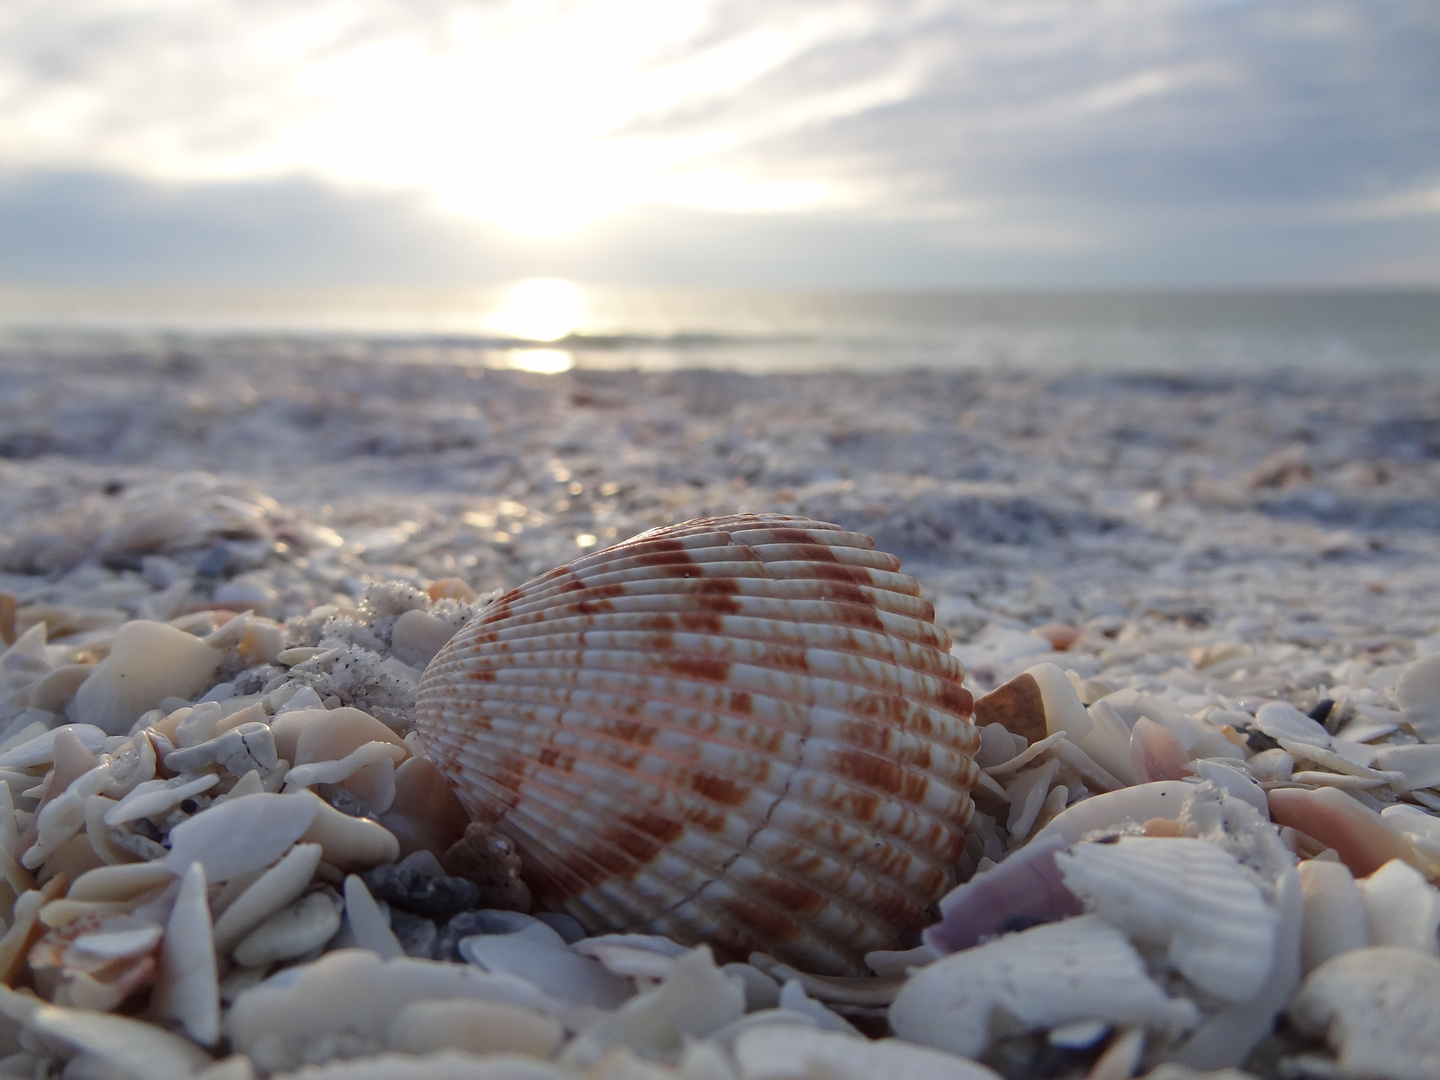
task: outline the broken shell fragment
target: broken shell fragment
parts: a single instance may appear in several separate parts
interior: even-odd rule
[[[472,966],[402,958],[383,962],[377,955],[358,949],[340,949],[292,969],[287,978],[270,980],[241,992],[227,1015],[225,1029],[235,1050],[249,1055],[258,1068],[271,1072],[296,1068],[305,1061],[306,1049],[318,1038],[364,1033],[378,1043],[402,1009],[420,1001],[499,1000],[552,1015],[566,1008],[517,977],[485,973]]]
[[[1303,1033],[1324,1037],[1336,1056],[1333,1075],[1345,1078],[1392,1077],[1398,1080],[1423,1080],[1440,1074],[1440,960],[1407,949],[1368,948],[1349,951],[1327,961],[1308,976],[1288,1012],[1292,1023]]]
[[[1053,856],[1066,885],[1112,925],[1126,927],[1132,938],[1167,947],[1169,961],[1194,985],[1223,1000],[1239,1002],[1253,998],[1263,986],[1274,964],[1277,913],[1265,900],[1254,877],[1227,851],[1198,839],[1125,836],[1112,844],[1082,844]]]
[[[1083,913],[1082,901],[1066,887],[1055,858],[1069,846],[1060,834],[1052,832],[1016,851],[1009,858],[958,887],[939,902],[941,920],[923,933],[927,944],[946,954],[974,947],[983,940],[1027,923],[1047,923]]]
[[[319,844],[301,844],[294,845],[285,856],[255,879],[215,920],[212,933],[215,949],[226,955],[256,927],[300,897],[309,885],[322,853]]]
[[[323,945],[341,926],[341,914],[336,902],[324,890],[311,893],[268,918],[242,940],[234,949],[234,959],[243,966],[261,967],[277,961],[301,956]]]
[[[159,926],[125,915],[87,914],[79,916],[45,934],[29,951],[28,961],[35,985],[43,997],[55,1003],[106,1012],[154,982],[156,967],[154,949],[162,934]]]
[[[868,538],[832,525],[779,515],[741,515],[658,529],[550,572],[496,599],[443,648],[421,678],[415,717],[430,757],[452,781],[471,815],[514,840],[540,905],[567,912],[592,932],[627,930],[664,934],[689,945],[706,940],[733,957],[762,951],[808,971],[863,974],[863,954],[914,942],[930,905],[952,884],[951,867],[963,849],[978,739],[962,671],[917,584]]]
[[[816,1076],[832,1080],[856,1080],[880,1076],[901,1076],[917,1080],[998,1080],[999,1074],[981,1064],[894,1039],[873,1042],[850,1035],[822,1031],[792,1023],[779,1023],[744,1030],[735,1041],[735,1056],[744,1080],[799,1080]]]
[[[344,871],[364,869],[395,861],[399,858],[400,848],[397,838],[380,824],[367,818],[352,817],[342,813],[307,790],[283,798],[309,799],[313,808],[313,819],[299,838],[303,842],[319,844],[325,861]]]
[[[1408,864],[1399,860],[1392,860],[1358,883],[1367,916],[1370,942],[1377,946],[1401,947],[1432,955],[1440,955],[1440,942],[1437,938],[1437,930],[1440,926],[1440,891],[1429,884],[1421,874]]]
[[[1396,687],[1396,693],[1404,719],[1421,739],[1427,742],[1440,741],[1440,655],[1433,655],[1416,661],[1403,672]]]
[[[171,695],[189,698],[204,690],[220,665],[222,655],[194,636],[166,624],[137,619],[127,623],[115,634],[108,656],[94,667],[76,691],[67,711],[76,723],[100,725],[108,734],[124,734],[144,712]]]
[[[0,988],[0,1011],[45,1039],[92,1057],[102,1067],[89,1075],[142,1076],[156,1080],[188,1080],[211,1063],[211,1057],[189,1040],[154,1026],[126,1017],[109,1015],[89,1009],[75,1009],[38,1004],[10,988]]]
[[[1337,789],[1276,788],[1268,792],[1268,802],[1272,820],[1279,825],[1292,827],[1336,851],[1342,861],[1357,877],[1368,875],[1393,858],[1414,859],[1413,850],[1403,834],[1391,828],[1381,815]]]
[[[544,1059],[554,1052],[563,1037],[563,1027],[555,1018],[503,1001],[462,998],[457,1000],[423,1000],[404,1007],[389,1027],[387,1043],[392,1049],[416,1056],[452,1048],[474,1054],[516,1053]]]
[[[1022,736],[1030,743],[1038,742],[1047,736],[1044,703],[1039,684],[1031,674],[1023,672],[977,700],[974,706],[975,722],[982,727],[993,723],[1000,724],[1009,731]]]
[[[1342,863],[1316,859],[1301,862],[1296,869],[1302,884],[1304,908],[1302,931],[1302,967],[1307,974],[1336,955],[1370,945],[1366,906],[1361,892],[1348,868]]]
[[[310,826],[323,804],[310,793],[288,795],[264,793],[242,796],[182,822],[171,830],[171,852],[165,857],[164,864],[179,876],[195,861],[203,863],[208,881],[225,881],[240,874],[267,866],[281,856]]]
[[[1171,999],[1145,970],[1145,964],[1124,933],[1094,915],[1084,915],[1018,932],[946,957],[916,972],[904,985],[889,1012],[891,1026],[900,1038],[968,1057],[979,1057],[995,1037],[1044,1029],[1077,1020],[1099,1019],[1122,1024],[1142,1024],[1173,1033],[1194,1026],[1200,1016],[1193,1002]]]
[[[196,861],[186,872],[166,928],[151,1006],[156,1017],[177,1021],[186,1034],[202,1045],[211,1045],[218,1039],[220,1021],[216,964],[203,866]]]

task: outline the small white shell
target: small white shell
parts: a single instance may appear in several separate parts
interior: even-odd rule
[[[762,950],[806,970],[859,974],[867,951],[896,948],[924,926],[926,909],[949,887],[975,780],[973,706],[946,634],[895,557],[874,550],[870,538],[804,519],[765,515],[704,520],[653,531],[555,570],[497,599],[448,643],[425,672],[417,695],[417,725],[432,760],[452,781],[470,813],[514,839],[537,900],[573,916],[592,932],[628,930],[663,934],[688,944],[706,940],[733,957]]]

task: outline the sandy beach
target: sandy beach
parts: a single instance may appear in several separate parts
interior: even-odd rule
[[[1440,53],[1440,4],[845,0],[842,4],[624,0],[0,1],[0,1080],[1440,1080]]]
[[[164,696],[161,714],[233,699],[279,707],[303,687],[316,708],[359,707],[405,737],[418,662],[396,675],[392,617],[412,608],[458,623],[492,593],[648,529],[716,514],[781,513],[841,524],[899,557],[950,634],[976,699],[1037,665],[1055,664],[1086,706],[1115,693],[1165,703],[1171,730],[1241,731],[1279,702],[1376,746],[1425,742],[1397,685],[1440,648],[1440,375],[887,373],[753,376],[705,371],[662,373],[575,370],[552,376],[458,366],[442,347],[216,342],[206,345],[15,349],[0,360],[0,590],[15,598],[0,718],[0,755],[76,717],[75,685],[35,698],[39,678],[100,660],[128,621],[169,622],[201,638],[220,633],[230,612],[283,628],[254,672],[232,658],[197,690]],[[653,1050],[638,1036],[600,1035],[569,1020],[551,1072],[473,1072],[474,1076],[792,1076],[749,1059]],[[1117,1078],[1160,1066],[1164,1039],[1114,1048],[1145,1022],[1107,1019],[1059,1071],[1044,1072],[992,1048],[983,1060],[1003,1076],[1085,1076],[1106,1053]],[[1089,788],[1056,765],[1040,790],[1067,790],[1017,832],[1002,795],[976,793],[977,817],[1001,831],[970,843],[966,872],[989,866]],[[273,1075],[390,1047],[256,1042],[232,1025],[215,1052],[251,1047],[223,1076]],[[382,693],[300,668],[332,644],[322,627],[332,617],[351,618],[346,645],[392,667]],[[1429,782],[1330,783],[1321,775],[1293,789],[1343,791],[1371,812],[1400,805],[1432,821],[1440,795]],[[1257,1075],[1276,1075],[1285,1054],[1333,1061],[1344,1049],[1288,1031],[1246,1059]],[[15,1072],[99,1052],[54,1027],[51,1049],[17,1041],[0,1067]],[[0,767],[37,783],[60,764],[59,748]],[[37,802],[15,790],[14,859]],[[144,1017],[200,1044],[183,1009]],[[632,1072],[603,1072],[597,1063],[624,1045]],[[176,1051],[175,1076],[215,1067],[205,1060]],[[83,752],[117,755],[125,726]],[[1321,756],[1300,771],[1339,777],[1341,767]],[[1440,894],[1422,882],[1414,904],[1434,904]],[[329,892],[356,903],[342,873]],[[810,1075],[849,1076],[839,1059]],[[226,1011],[245,987],[220,985]],[[32,1015],[7,997],[11,1021]],[[1291,786],[1255,766],[1253,779]],[[1440,832],[1410,821],[1405,836]]]

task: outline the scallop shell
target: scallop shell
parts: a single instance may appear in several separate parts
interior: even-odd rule
[[[496,599],[450,641],[427,668],[418,690],[417,727],[433,762],[452,780],[469,813],[513,839],[538,903],[574,916],[589,932],[634,931],[662,934],[689,945],[705,941],[734,958],[761,950],[804,970],[838,974],[864,972],[864,953],[913,945],[933,903],[949,889],[975,782],[973,704],[946,633],[894,556],[875,550],[871,538],[829,524],[780,515],[745,515],[693,521],[653,531],[550,572]]]

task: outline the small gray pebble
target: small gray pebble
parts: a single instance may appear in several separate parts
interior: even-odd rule
[[[231,559],[231,552],[228,546],[222,541],[216,541],[205,553],[196,564],[196,573],[203,577],[219,577],[226,569]]]
[[[479,888],[474,882],[461,878],[427,875],[414,870],[400,868],[392,864],[377,867],[362,874],[362,880],[376,899],[385,901],[394,907],[431,918],[443,918],[476,907],[480,898]]]

